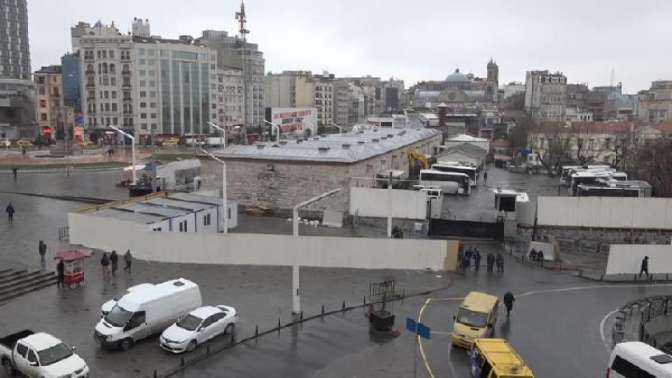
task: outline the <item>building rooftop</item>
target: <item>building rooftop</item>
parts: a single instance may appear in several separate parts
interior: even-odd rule
[[[104,209],[91,213],[91,215],[99,217],[108,218],[112,218],[131,222],[139,224],[152,224],[160,221],[166,218],[162,216],[137,213],[130,211],[121,210],[113,208],[104,208]]]
[[[266,143],[258,143],[252,146],[236,145],[229,146],[225,150],[214,151],[215,155],[225,159],[281,160],[290,161],[305,161],[343,163],[349,164],[375,157],[439,135],[436,130],[421,128],[401,128],[383,127],[381,128],[372,128],[353,133],[333,134],[317,137],[312,137],[307,140],[285,141]]]

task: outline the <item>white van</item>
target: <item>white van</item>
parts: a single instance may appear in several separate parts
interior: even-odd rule
[[[108,314],[99,321],[95,328],[95,339],[104,347],[114,346],[124,350],[129,349],[134,343],[151,335],[161,332],[179,318],[202,305],[202,299],[199,286],[193,282],[185,279],[180,278],[142,289],[135,289],[121,298]]]
[[[606,376],[608,378],[667,378],[672,377],[672,356],[648,345],[642,342],[623,342],[615,345],[610,358]]]
[[[117,303],[119,299],[118,297],[114,297],[114,298],[104,303],[101,307],[101,318],[108,314]],[[155,286],[150,283],[143,283],[134,286],[128,287],[124,295],[129,293],[135,290],[144,289]]]

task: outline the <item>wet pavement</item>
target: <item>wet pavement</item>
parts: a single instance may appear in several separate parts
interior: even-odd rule
[[[406,317],[416,317],[425,302],[422,321],[434,330],[432,340],[422,342],[426,358],[421,357],[412,337],[406,333],[392,340],[379,340],[368,335],[368,322],[362,309],[309,321],[295,328],[284,329],[217,354],[179,374],[186,377],[257,376],[299,377],[409,377],[417,367],[418,376],[427,376],[426,365],[438,376],[467,376],[467,359],[464,351],[450,348],[448,336],[459,301],[443,298],[460,298],[471,290],[479,290],[500,296],[509,290],[519,295],[510,322],[499,321],[494,334],[508,338],[539,377],[592,377],[602,375],[608,354],[600,335],[600,322],[607,313],[636,298],[670,292],[666,286],[611,286],[595,284],[573,276],[517,264],[507,257],[505,274],[500,276],[481,271],[445,275],[424,271],[392,271],[302,268],[303,305],[306,316],[319,314],[324,304],[327,311],[340,308],[344,300],[348,305],[361,303],[368,294],[369,283],[394,278],[399,286],[409,292],[436,291],[429,295],[410,298],[393,305],[397,327],[402,328]],[[158,347],[156,337],[141,342],[125,353],[100,351],[91,337],[101,304],[129,286],[143,282],[159,282],[178,277],[192,279],[201,286],[204,304],[232,304],[241,312],[241,321],[236,332],[239,338],[252,335],[257,325],[261,331],[289,321],[291,309],[291,270],[284,267],[214,266],[163,264],[135,261],[132,275],[121,273],[108,282],[102,280],[97,254],[86,262],[87,286],[82,288],[62,290],[52,287],[13,300],[0,308],[0,335],[26,328],[50,332],[76,347],[92,368],[93,376],[116,377],[150,377],[155,369],[163,371],[179,364],[179,358],[164,352]],[[49,199],[0,193],[0,207],[11,201],[17,209],[14,225],[8,225],[4,217],[0,217],[0,268],[23,266],[39,269],[38,240],[45,239],[52,253],[59,244],[57,227],[65,225],[67,212],[82,208],[82,204]],[[114,186],[118,172],[99,172],[64,177],[48,174],[24,175],[15,184],[9,175],[0,175],[0,191],[78,195],[109,198],[125,198],[125,191]],[[259,225],[248,225],[242,216],[240,233],[261,228],[267,232],[289,233],[291,224],[282,218],[257,220]],[[531,181],[540,180],[537,194],[557,190],[553,180],[542,176],[532,176]],[[493,201],[468,197],[469,206],[489,211]],[[490,181],[507,180],[508,172],[493,169],[489,171]],[[501,250],[500,243],[477,243],[482,253]],[[531,176],[510,175],[513,187],[522,186]],[[347,230],[327,230],[305,227],[303,233],[322,232],[347,233]],[[556,291],[576,287],[580,289]]]

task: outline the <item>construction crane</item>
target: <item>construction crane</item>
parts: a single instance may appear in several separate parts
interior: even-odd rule
[[[409,164],[409,177],[413,177],[415,178],[419,177],[420,170],[429,168],[430,164],[429,160],[426,155],[422,153],[415,150],[409,150],[408,154]],[[417,167],[421,167],[418,169]]]

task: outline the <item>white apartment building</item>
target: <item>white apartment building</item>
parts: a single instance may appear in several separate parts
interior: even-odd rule
[[[218,101],[218,109],[217,120],[218,124],[228,128],[243,124],[243,90],[242,71],[234,68],[217,69]]]
[[[542,71],[530,71],[526,72],[525,109],[536,121],[561,121],[565,120],[566,106],[567,79],[562,73],[551,73],[547,70]]]
[[[318,113],[318,126],[331,126],[334,122],[334,103],[335,99],[334,82],[334,75],[326,73],[321,75],[314,75],[309,71],[284,71],[279,74],[268,73],[264,80],[264,90],[265,106],[272,108],[282,108],[313,107],[317,109]]]

